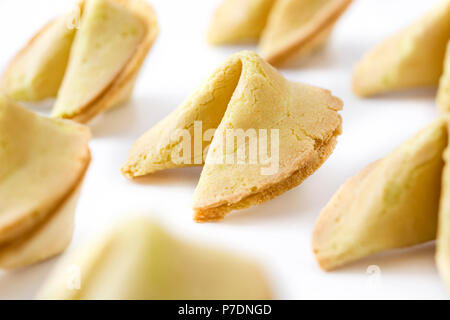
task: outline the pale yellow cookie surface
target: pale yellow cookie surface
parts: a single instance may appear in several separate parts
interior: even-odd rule
[[[271,299],[268,283],[259,267],[251,261],[234,254],[178,240],[161,227],[143,218],[136,218],[122,223],[107,234],[102,236],[71,253],[64,259],[50,277],[38,296],[39,299],[78,299],[85,300],[108,299],[169,299],[173,300],[184,299],[192,300],[199,299]],[[68,288],[66,279],[67,269],[74,265],[79,266],[83,281],[78,291]]]
[[[136,142],[132,149],[128,160],[121,171],[131,179],[165,169],[205,164],[194,197],[195,220],[199,221],[220,220],[231,210],[243,208],[267,201],[296,186],[315,171],[331,154],[341,130],[341,118],[338,113],[343,103],[326,90],[311,86],[288,81],[277,71],[255,53],[244,51],[230,57],[175,111],[151,129]],[[277,133],[277,145],[269,162],[265,163],[257,152],[245,154],[240,164],[237,160],[229,165],[226,158],[238,158],[242,150],[250,150],[253,144],[248,140],[239,142],[232,148],[222,153],[227,144],[225,140],[228,129],[236,129],[235,133],[256,134],[255,139],[263,131],[270,147],[273,134]],[[185,159],[173,159],[182,151],[190,153]],[[197,138],[206,142],[197,151],[195,146]],[[196,133],[196,123],[201,123],[201,128]],[[217,129],[214,133],[209,129]]]
[[[313,246],[316,258],[323,269],[330,270],[380,251],[411,246],[435,239],[436,234],[439,202],[443,164],[442,154],[447,146],[447,122],[439,119],[396,149],[385,158],[371,165],[349,180],[341,187],[322,211],[314,229]]]
[[[438,84],[443,71],[443,63],[447,44],[450,38],[450,0],[443,0],[417,22],[378,45],[371,51],[365,55],[355,68],[353,80],[353,91],[360,96],[370,96],[386,92],[410,88],[428,86],[434,86]]]
[[[34,114],[4,96],[0,96],[0,161],[2,165],[0,169],[0,242],[0,266],[2,265],[4,254],[8,247],[18,245],[18,240],[22,243],[28,240],[31,233],[40,228],[57,212],[62,211],[67,200],[71,198],[75,191],[80,185],[90,160],[90,155],[88,144],[90,137],[89,129],[81,125],[71,122],[45,118]],[[56,243],[61,239],[56,236],[52,241]],[[30,249],[27,253],[41,255]],[[21,263],[4,263],[13,266]],[[55,249],[43,248],[54,253]],[[71,232],[63,236],[70,237]]]
[[[441,78],[438,92],[437,101],[439,108],[442,112],[450,112],[450,38],[448,42],[446,56],[444,64],[444,70],[443,74]]]

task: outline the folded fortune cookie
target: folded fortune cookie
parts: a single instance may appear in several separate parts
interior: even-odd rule
[[[37,34],[29,43],[12,61],[3,75],[0,86],[4,92],[17,100],[39,101],[45,98],[56,97],[55,105],[52,113],[54,117],[67,118],[82,122],[87,122],[99,113],[128,99],[132,92],[138,72],[158,33],[155,11],[143,0],[84,0],[79,3],[79,17],[72,22],[72,14],[63,16],[52,22]]]
[[[443,63],[447,44],[450,39],[450,0],[442,0],[429,12],[414,24],[383,42],[371,51],[356,65],[353,80],[353,89],[356,94],[362,96],[370,96],[382,93],[409,88],[429,86],[434,86],[438,84],[443,71]]]
[[[242,1],[232,0],[224,0],[215,13],[208,34],[208,40],[211,44],[218,45],[243,42],[251,40],[260,39],[259,45],[262,57],[274,65],[294,65],[306,55],[318,48],[328,39],[336,22],[351,4],[352,0],[246,0]]]
[[[0,268],[16,268],[46,259],[63,251],[70,241],[72,236],[74,210],[80,186],[90,161],[90,155],[88,144],[90,133],[88,128],[70,121],[45,118],[34,114],[18,105],[7,97],[0,95],[0,171]]]
[[[250,300],[270,299],[271,296],[268,283],[259,267],[251,261],[233,254],[179,240],[175,238],[161,227],[144,218],[134,218],[119,225],[106,235],[88,243],[65,257],[50,276],[38,295],[39,299],[89,300],[110,299],[154,300],[241,299]],[[79,269],[73,274],[80,279],[68,278],[68,270],[74,267]],[[72,283],[73,287],[66,285]]]
[[[440,118],[396,149],[385,158],[370,165],[354,177],[349,179],[337,192],[322,211],[314,229],[313,246],[316,258],[323,269],[331,270],[353,261],[384,250],[407,247],[433,240],[436,236],[443,163],[442,155],[448,144],[447,130],[448,119]]]
[[[194,198],[195,221],[211,221],[223,219],[228,212],[267,201],[298,185],[322,165],[332,152],[341,131],[341,118],[338,112],[342,107],[342,102],[326,90],[311,86],[288,81],[277,71],[255,53],[245,51],[231,56],[180,106],[171,114],[151,129],[136,142],[122,171],[127,177],[134,178],[170,168],[204,165]],[[177,159],[181,149],[183,155],[182,159]]]

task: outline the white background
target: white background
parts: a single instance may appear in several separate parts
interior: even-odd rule
[[[367,100],[356,98],[351,91],[352,65],[372,46],[422,15],[434,1],[408,0],[357,0],[338,23],[331,41],[325,50],[305,61],[301,69],[281,70],[288,79],[328,88],[344,101],[344,132],[334,153],[322,168],[298,187],[263,205],[230,214],[223,222],[208,224],[197,224],[192,221],[191,205],[193,192],[202,168],[172,170],[156,174],[137,183],[128,181],[121,175],[119,169],[126,159],[132,143],[142,134],[178,106],[228,55],[245,48],[255,50],[254,46],[218,48],[207,46],[205,35],[212,12],[220,0],[152,0],[151,3],[157,11],[161,32],[144,66],[132,100],[123,107],[106,112],[90,123],[94,138],[91,143],[93,158],[84,186],[76,214],[76,228],[72,247],[119,219],[130,215],[143,214],[156,217],[181,237],[194,238],[198,241],[217,245],[254,256],[266,270],[276,298],[284,299],[347,298],[423,299],[434,298],[449,298],[435,269],[433,244],[376,255],[332,273],[324,273],[317,266],[311,248],[311,237],[314,223],[320,211],[341,184],[369,163],[382,157],[436,117],[435,89],[427,89],[389,95]],[[42,25],[53,17],[72,8],[73,1],[49,0],[0,0],[0,69],[4,68],[9,60]],[[0,299],[32,298],[58,258],[41,264],[11,272],[0,272]],[[377,265],[382,273],[372,278],[367,271],[369,265]],[[48,112],[48,105],[39,107],[39,111]]]

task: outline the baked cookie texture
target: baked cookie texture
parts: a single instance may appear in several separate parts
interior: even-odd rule
[[[0,100],[0,171],[0,267],[7,269],[20,267],[37,262],[58,254],[65,249],[72,237],[74,211],[79,189],[90,161],[88,142],[91,134],[88,128],[70,121],[44,118],[23,108],[1,94]]]
[[[290,66],[297,64],[304,56],[318,48],[328,39],[336,22],[351,4],[352,0],[248,0],[244,1],[224,0],[217,10],[212,20],[208,35],[208,39],[211,44],[220,45],[244,42],[259,39],[259,46],[262,57],[272,64]]]
[[[450,290],[450,165],[449,167],[450,159],[450,147],[447,148],[444,154],[445,164],[441,184],[442,188],[440,202],[439,217],[436,250],[436,261],[438,269],[449,290]]]
[[[382,93],[409,88],[438,85],[441,76],[443,72],[443,63],[447,44],[450,38],[450,0],[442,0],[434,8],[414,24],[383,42],[370,52],[356,65],[353,80],[353,91],[360,96],[370,96]]]
[[[11,62],[1,80],[1,87],[3,91],[17,100],[39,101],[45,98],[57,97],[52,113],[53,117],[72,119],[79,122],[87,122],[102,111],[127,100],[131,94],[140,68],[158,33],[158,28],[154,11],[144,0],[84,0],[79,3],[80,13],[79,25],[69,25],[70,15],[65,15],[52,22],[37,34]]]
[[[447,51],[444,66],[444,72],[441,78],[438,92],[438,96],[437,100],[439,108],[441,112],[450,112],[450,38],[447,47]]]
[[[180,106],[171,114],[151,129],[136,142],[132,149],[128,160],[122,168],[122,172],[131,179],[169,168],[197,165],[204,166],[194,197],[194,219],[199,222],[221,220],[230,211],[244,208],[267,201],[298,185],[316,170],[332,153],[341,130],[342,121],[338,112],[342,107],[342,102],[326,90],[311,86],[288,81],[277,71],[255,53],[244,51],[230,57]],[[258,135],[261,129],[266,132],[269,142],[274,131],[278,133],[279,141],[277,167],[275,171],[266,173],[269,165],[263,161],[252,161],[252,155],[244,150],[251,150],[250,139],[232,140],[232,148],[227,149],[227,132],[241,132],[248,133],[253,130]],[[189,145],[191,161],[183,162],[173,161],[173,153],[177,155],[187,141]],[[212,129],[218,129],[205,140],[204,148],[195,148],[195,137],[204,137]],[[203,131],[195,132],[195,122],[201,122]],[[173,134],[181,131],[186,134]],[[230,164],[226,159],[233,159]],[[270,154],[270,142],[268,148]]]
[[[231,253],[187,242],[174,237],[160,226],[144,218],[135,218],[122,223],[107,234],[83,246],[65,257],[50,276],[38,295],[38,299],[68,299],[89,300],[108,299],[157,300],[238,299],[251,300],[270,299],[271,295],[268,283],[262,271],[254,262]],[[67,269],[74,265],[78,266],[82,281],[79,290],[71,290],[67,285]]]
[[[440,118],[395,150],[385,158],[370,165],[348,181],[341,187],[322,211],[314,229],[313,240],[313,249],[320,266],[326,270],[331,270],[353,261],[384,250],[407,247],[436,239],[442,170],[444,165],[442,155],[448,144],[448,119]]]

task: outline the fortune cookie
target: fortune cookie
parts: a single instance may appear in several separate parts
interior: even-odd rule
[[[0,82],[1,90],[17,100],[37,101],[47,98],[57,97],[52,113],[53,117],[73,119],[79,122],[86,122],[104,110],[127,100],[131,94],[139,70],[158,33],[155,11],[143,0],[85,0],[79,3],[79,19],[73,19],[73,15],[65,15],[55,20],[42,29],[19,53],[8,66]]]
[[[442,170],[444,165],[442,155],[448,144],[447,120],[440,118],[396,149],[386,157],[372,164],[350,179],[341,187],[322,211],[314,229],[313,246],[316,258],[323,269],[331,270],[351,262],[381,251],[411,246],[436,239]]]
[[[144,218],[135,218],[122,223],[107,234],[87,243],[83,246],[65,257],[50,276],[38,295],[38,299],[91,300],[107,299],[118,300],[128,299],[137,300],[188,300],[233,299],[258,300],[271,298],[268,283],[259,267],[247,259],[213,248],[204,247],[175,238],[160,226]],[[67,271],[75,267],[78,271],[71,274]]]
[[[294,65],[304,56],[323,45],[330,35],[335,24],[351,3],[351,0],[232,0],[224,0],[217,10],[212,20],[208,35],[208,39],[211,44],[218,45],[245,42],[251,40],[260,39],[259,46],[262,57],[272,64],[277,65]]]
[[[1,90],[15,100],[20,101],[39,101],[48,98],[56,97],[67,67],[73,40],[76,32],[76,28],[67,28],[67,22],[70,15],[63,15],[48,24],[33,37],[25,47],[16,56],[10,63],[0,79],[0,86]]]
[[[5,96],[0,95],[0,256],[0,268],[10,269],[20,267],[46,259],[63,251],[71,240],[73,225],[73,216],[79,190],[90,161],[90,155],[88,144],[90,133],[88,128],[71,121],[41,117],[23,108]]]
[[[371,51],[356,65],[353,80],[353,91],[360,96],[369,96],[402,89],[437,85],[443,72],[443,63],[447,44],[450,39],[450,0],[443,0],[417,22],[386,40]]]
[[[327,90],[286,80],[283,76],[255,53],[244,51],[231,56],[177,109],[142,136],[134,145],[122,170],[127,177],[134,178],[165,169],[192,166],[204,166],[194,197],[195,221],[209,221],[220,220],[230,211],[244,208],[267,201],[298,185],[320,167],[333,151],[341,130],[341,118],[338,112],[342,107],[342,102]]]

